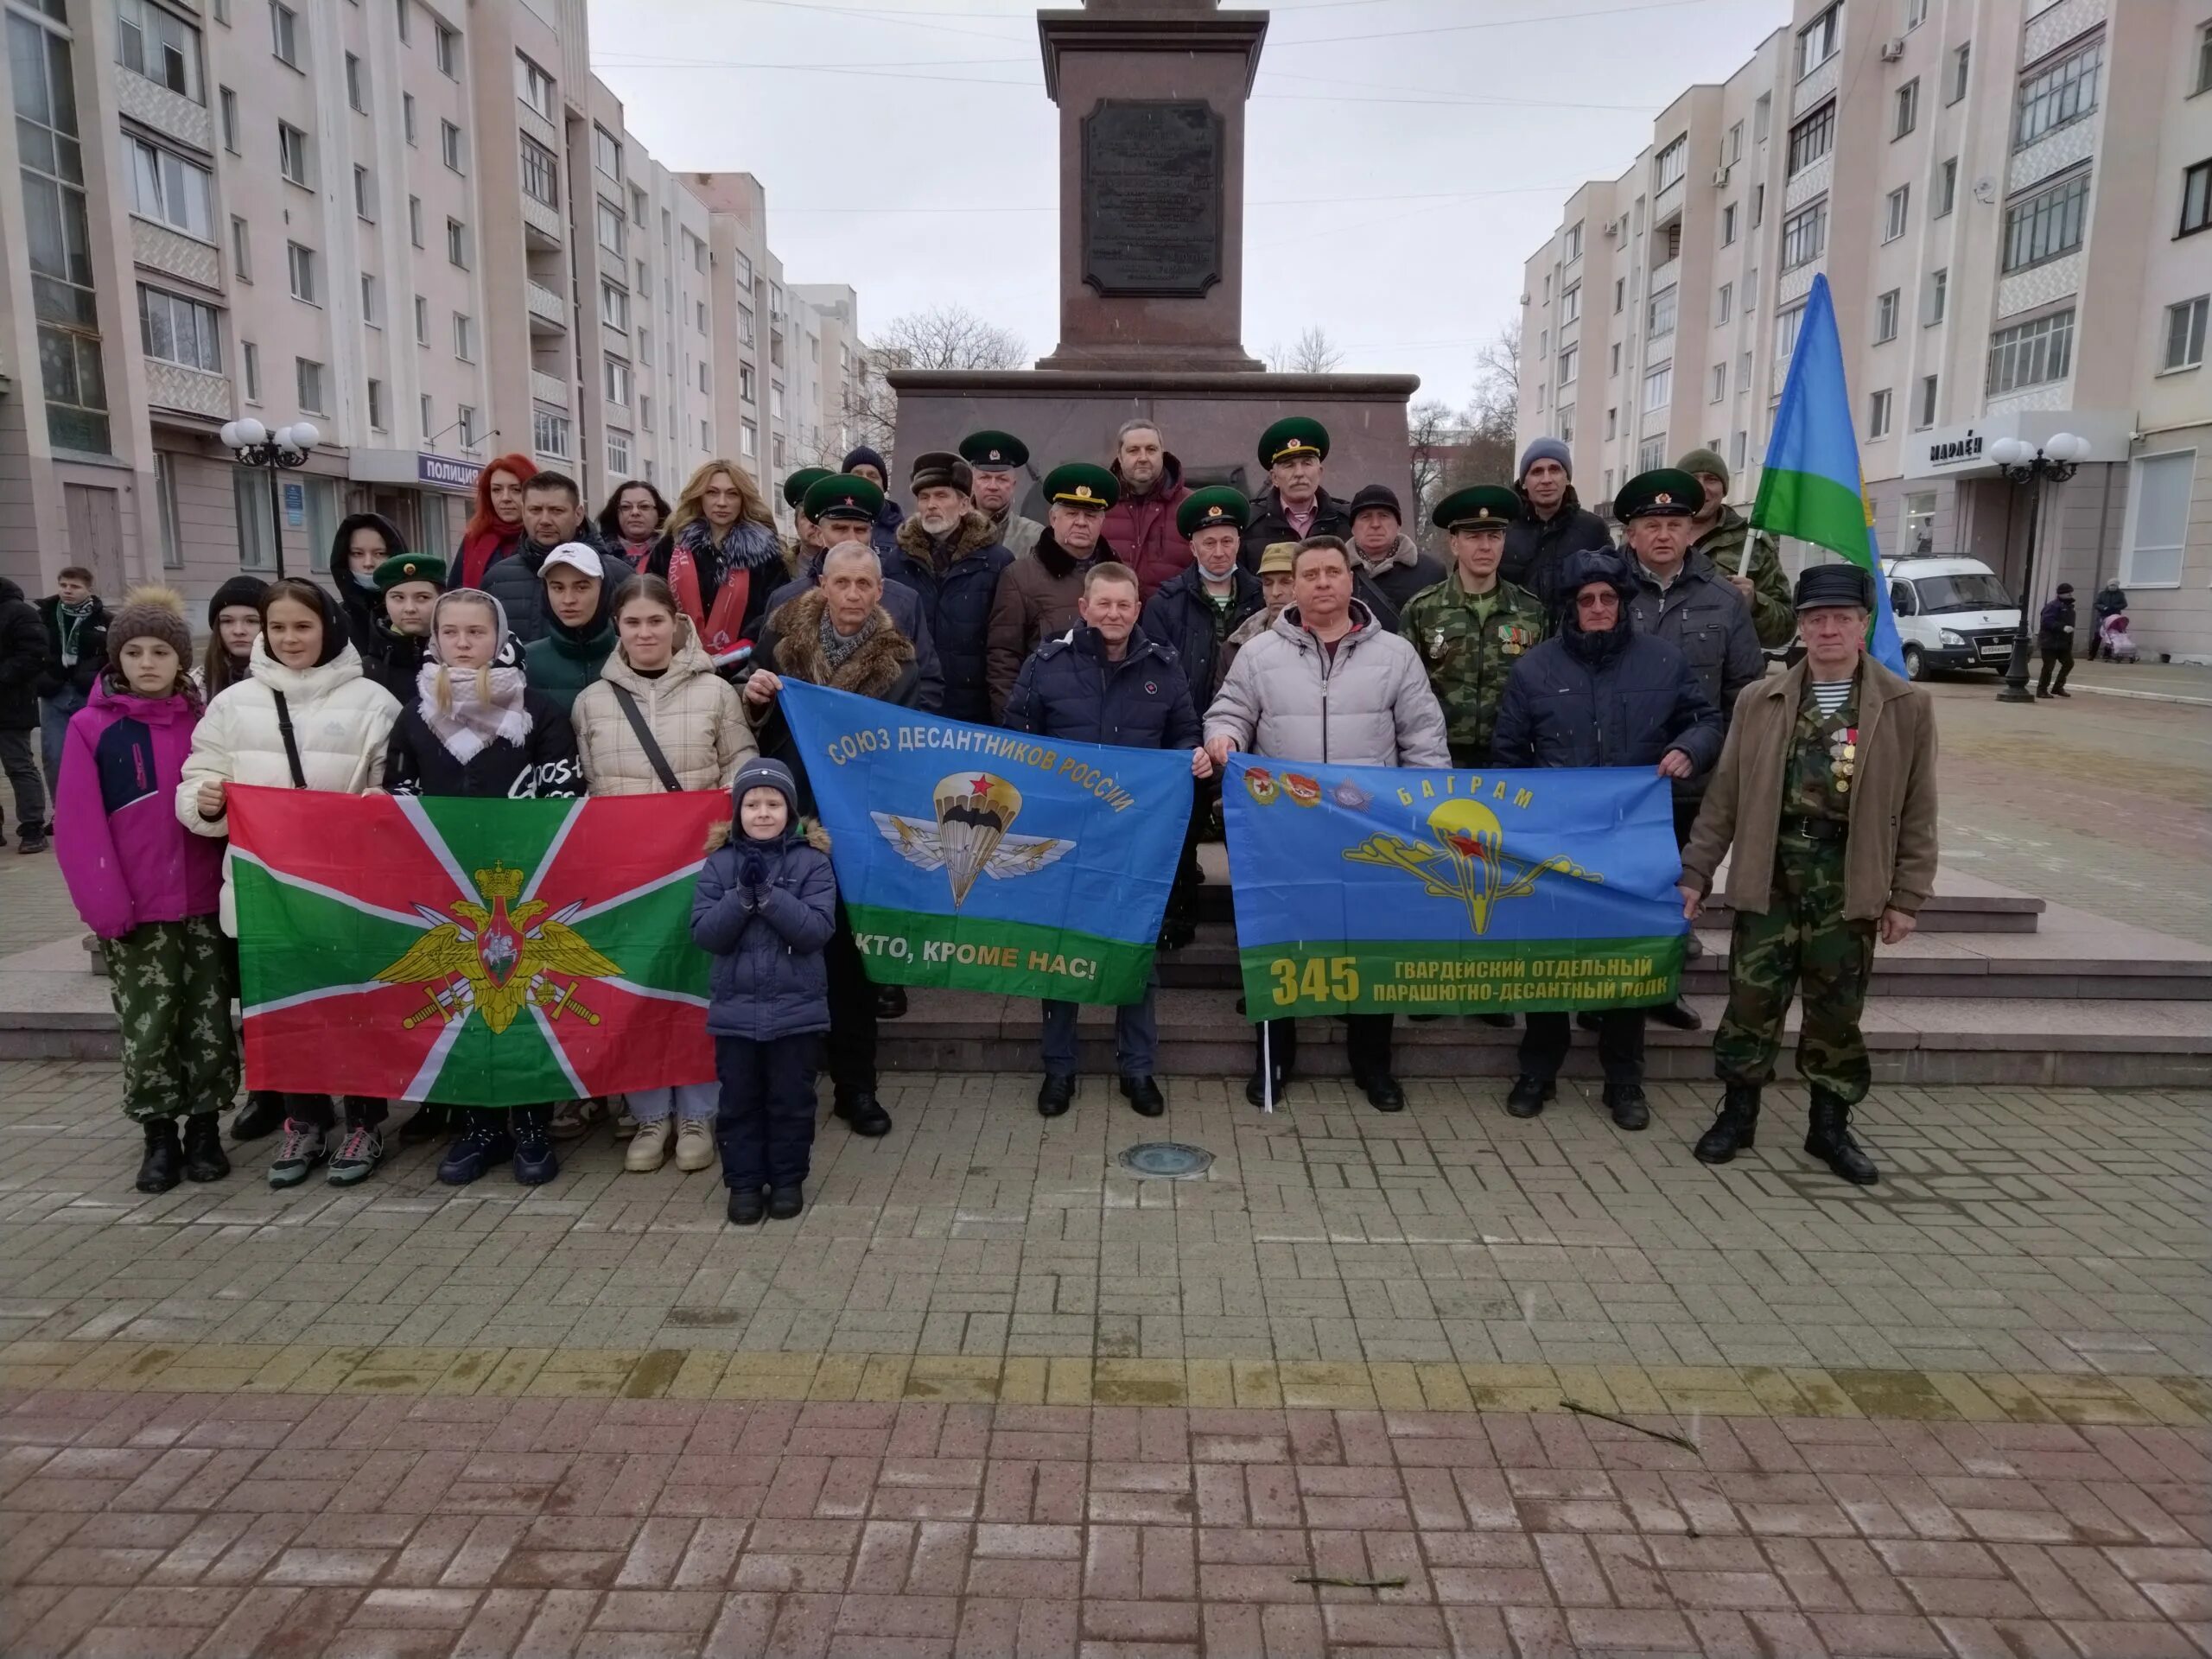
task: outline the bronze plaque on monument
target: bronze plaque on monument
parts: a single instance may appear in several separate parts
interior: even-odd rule
[[[1103,296],[1201,296],[1221,279],[1224,159],[1222,119],[1205,101],[1101,100],[1082,124],[1084,281]]]

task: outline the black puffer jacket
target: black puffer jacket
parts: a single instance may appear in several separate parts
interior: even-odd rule
[[[1195,701],[1211,698],[1223,640],[1263,607],[1262,588],[1259,579],[1240,566],[1233,569],[1234,591],[1225,613],[1218,612],[1206,594],[1204,575],[1194,563],[1164,584],[1144,606],[1141,625],[1147,636],[1175,652]]]
[[[939,664],[944,689],[940,711],[950,719],[989,724],[989,623],[1001,573],[1014,562],[1014,556],[995,539],[989,518],[973,510],[967,514],[942,568],[926,556],[926,538],[917,518],[900,526],[893,548],[880,556],[887,579],[917,594]]]
[[[1539,518],[1522,488],[1516,486],[1522,503],[1522,518],[1507,527],[1504,551],[1499,570],[1501,577],[1535,594],[1556,622],[1559,607],[1559,573],[1566,559],[1578,550],[1611,549],[1612,537],[1602,518],[1581,507],[1572,485],[1567,488],[1558,512],[1548,520]]]
[[[16,582],[0,576],[0,730],[35,730],[40,725],[38,683],[47,666],[47,634],[38,613]]]
[[[334,534],[326,569],[344,613],[349,638],[361,655],[371,678],[378,677],[372,664],[373,653],[378,647],[377,634],[385,615],[382,593],[372,586],[365,587],[353,579],[350,568],[350,545],[353,536],[362,528],[375,531],[385,543],[387,557],[397,557],[410,550],[395,524],[379,513],[365,512],[350,515],[342,520]]]
[[[576,740],[568,715],[545,693],[524,688],[523,706],[531,723],[528,734],[518,743],[494,738],[465,762],[455,756],[428,724],[419,696],[407,702],[391,731],[386,754],[384,785],[391,794],[518,799],[574,798],[586,793]],[[521,673],[522,660],[511,639],[504,645],[494,666]]]
[[[486,575],[483,589],[499,600],[505,611],[512,639],[521,647],[544,638],[550,630],[550,613],[546,606],[540,569],[552,549],[540,546],[525,535],[512,555],[494,563]],[[634,572],[626,560],[600,547],[596,532],[587,524],[569,538],[598,549],[602,564],[602,587],[611,596]]]
[[[365,676],[391,692],[404,709],[416,700],[419,671],[428,654],[428,637],[401,633],[392,627],[388,618],[379,618],[374,624],[368,645],[359,647]]]
[[[1629,605],[1636,632],[1672,644],[1681,652],[1705,697],[1720,715],[1725,730],[1738,696],[1748,685],[1764,677],[1767,664],[1755,631],[1749,606],[1705,554],[1693,550],[1673,582],[1664,589],[1637,563],[1630,567],[1637,590]]]
[[[1139,631],[1132,632],[1122,661],[1109,662],[1096,629],[1080,626],[1071,638],[1048,641],[1026,659],[1008,698],[1003,722],[1008,728],[1067,741],[1153,749],[1195,749],[1201,739],[1201,728],[1185,675],[1173,652]]]

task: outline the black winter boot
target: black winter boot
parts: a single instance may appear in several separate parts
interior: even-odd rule
[[[1817,1087],[1812,1090],[1808,1130],[1803,1148],[1808,1154],[1823,1161],[1841,1179],[1856,1185],[1875,1185],[1879,1179],[1878,1168],[1858,1145],[1849,1128],[1850,1106],[1828,1091]]]
[[[145,1151],[136,1182],[137,1191],[146,1193],[161,1193],[174,1189],[182,1177],[182,1152],[175,1120],[169,1119],[146,1121],[143,1125]]]
[[[1701,1162],[1716,1165],[1730,1162],[1739,1151],[1752,1149],[1760,1103],[1760,1085],[1732,1083],[1726,1084],[1723,1102],[1714,1122],[1696,1143],[1693,1154]]]
[[[219,1115],[212,1112],[188,1116],[185,1121],[181,1142],[185,1178],[198,1184],[226,1179],[232,1168],[222,1147]]]
[[[527,1186],[544,1184],[556,1178],[560,1167],[550,1131],[552,1107],[542,1104],[514,1108],[511,1115],[513,1147],[511,1168],[518,1184]]]
[[[249,1091],[245,1103],[234,1113],[232,1126],[232,1137],[234,1141],[244,1142],[266,1136],[283,1126],[287,1116],[286,1098],[281,1092],[264,1090]]]

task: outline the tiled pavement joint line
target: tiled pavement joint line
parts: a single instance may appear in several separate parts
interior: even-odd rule
[[[885,1354],[734,1353],[721,1350],[378,1347],[23,1340],[0,1349],[0,1390],[340,1395],[957,1403],[962,1404],[1562,1412],[1568,1402],[1644,1418],[1763,1417],[2195,1427],[2212,1422],[2212,1381],[2199,1377],[1873,1369],[1176,1360]]]

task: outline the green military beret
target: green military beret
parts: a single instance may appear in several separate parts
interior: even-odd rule
[[[1330,436],[1320,423],[1303,416],[1286,416],[1268,427],[1262,435],[1258,445],[1258,457],[1262,465],[1268,467],[1302,454],[1311,454],[1325,459],[1330,448]]]
[[[419,553],[410,553],[385,559],[376,569],[373,582],[380,593],[387,593],[396,586],[412,582],[426,582],[442,590],[447,582],[448,569],[444,561],[435,556]]]
[[[1118,481],[1108,469],[1088,462],[1069,462],[1050,471],[1043,480],[1043,492],[1048,502],[1103,510],[1112,507],[1118,499]]]
[[[818,480],[833,475],[829,468],[819,467],[809,467],[795,470],[787,476],[782,486],[783,498],[787,506],[801,510],[801,504],[807,491]]]
[[[1510,486],[1497,485],[1478,485],[1459,490],[1440,500],[1433,512],[1432,524],[1448,533],[1461,529],[1503,528],[1521,517],[1521,499]]]
[[[1632,477],[1621,486],[1614,499],[1615,513],[1623,522],[1646,516],[1692,516],[1704,505],[1703,487],[1694,477],[1675,467],[1652,469]]]
[[[1002,431],[986,429],[971,434],[957,444],[957,453],[976,471],[1013,471],[1027,464],[1030,457],[1028,448],[1019,438]]]
[[[849,519],[872,523],[880,510],[884,498],[882,488],[867,480],[849,474],[833,474],[817,479],[806,491],[800,510],[811,520]]]
[[[1203,528],[1225,526],[1243,530],[1249,519],[1249,502],[1240,489],[1225,486],[1212,486],[1192,492],[1178,508],[1176,521],[1178,531],[1186,538]]]

